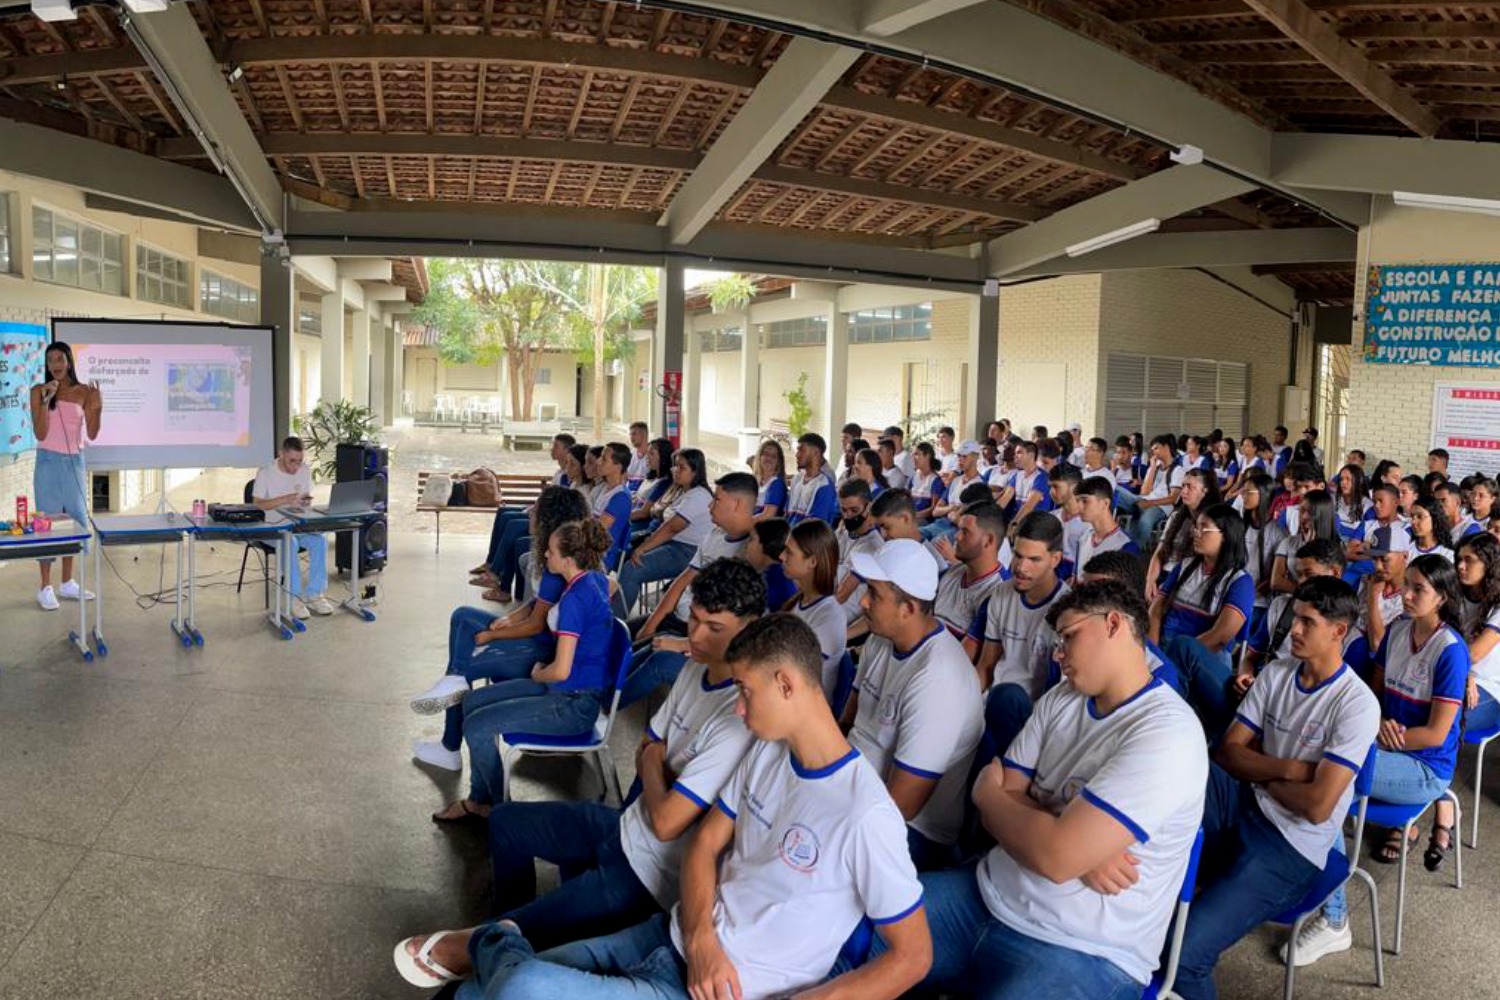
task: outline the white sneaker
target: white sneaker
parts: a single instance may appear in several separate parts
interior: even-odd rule
[[[304,621],[310,617],[310,613],[307,605],[300,598],[293,598],[291,602],[291,613],[296,619]]]
[[[307,608],[314,614],[320,616],[328,616],[333,614],[336,608],[324,595],[320,594],[307,599],[305,603]]]
[[[66,600],[80,600],[89,601],[95,599],[95,595],[91,592],[81,589],[76,580],[69,580],[62,583],[57,591],[57,597]]]
[[[417,713],[427,715],[440,713],[460,703],[471,690],[469,682],[463,677],[456,675],[446,675],[411,702],[412,710]]]
[[[40,607],[44,610],[50,611],[59,609],[59,602],[52,586],[49,585],[40,589],[37,594],[37,601]]]
[[[1352,931],[1347,919],[1343,927],[1334,928],[1322,914],[1305,924],[1296,941],[1296,967],[1303,967],[1312,964],[1325,955],[1348,950],[1352,947]],[[1287,961],[1288,945],[1283,945],[1279,955],[1283,963]]]
[[[456,772],[462,771],[462,755],[460,751],[449,751],[438,741],[414,741],[413,746],[413,758],[418,762],[441,769]]]

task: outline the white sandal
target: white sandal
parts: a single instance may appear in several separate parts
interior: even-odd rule
[[[415,937],[404,939],[396,946],[393,957],[397,970],[406,982],[414,986],[431,989],[469,978],[452,972],[430,957],[435,945],[453,931],[441,931],[430,935],[414,956],[408,952],[407,946]]]

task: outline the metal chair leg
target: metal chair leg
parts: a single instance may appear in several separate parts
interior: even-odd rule
[[[1292,925],[1288,942],[1285,963],[1283,996],[1284,1000],[1292,1000],[1294,989],[1294,982],[1296,963],[1296,943],[1300,933],[1310,916],[1321,911],[1315,910],[1309,913],[1305,913],[1296,919]]]
[[[1369,897],[1372,928],[1376,986],[1380,988],[1384,988],[1384,979],[1382,931],[1379,913],[1378,890],[1372,876],[1361,868],[1354,868],[1351,872],[1364,882]]]
[[[1404,915],[1404,898],[1406,883],[1410,833],[1414,825],[1414,821],[1405,825],[1402,829],[1402,839],[1399,863],[1398,882],[1398,895],[1396,907],[1395,927],[1392,953],[1396,956],[1400,954],[1403,927],[1402,923]]]
[[[1443,794],[1453,803],[1455,814],[1452,833],[1450,835],[1456,854],[1456,869],[1455,888],[1462,889],[1463,885],[1463,846],[1461,834],[1463,819],[1462,808],[1459,795],[1450,788]]]
[[[1485,749],[1487,749],[1488,741],[1483,741],[1478,746],[1474,786],[1474,798],[1472,828],[1470,846],[1476,849],[1478,835]]]

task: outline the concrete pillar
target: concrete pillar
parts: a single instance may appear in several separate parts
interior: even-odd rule
[[[352,381],[352,399],[358,406],[371,406],[370,382],[371,326],[371,315],[367,307],[354,310],[352,317],[352,347],[351,351]]]
[[[682,372],[685,358],[685,270],[681,261],[673,260],[660,269],[657,302],[656,331],[652,352],[651,390],[654,398],[651,422],[655,424],[662,436],[668,436],[665,401],[655,392],[663,383],[663,377],[666,372]]]
[[[391,411],[393,419],[407,416],[402,407],[406,388],[404,366],[405,357],[403,317],[398,315],[392,320],[392,338],[393,366],[392,386],[394,405]],[[502,395],[502,401],[509,398]],[[502,380],[504,366],[502,362]]]
[[[741,312],[735,321],[742,332],[742,345],[740,353],[740,397],[741,401],[740,440],[740,453],[747,455],[753,454],[758,445],[761,434],[759,423],[760,403],[759,334],[751,325],[749,312],[747,308]]]
[[[971,298],[968,336],[965,425],[961,429],[961,437],[975,439],[996,415],[999,354],[1000,299],[996,288],[994,294],[987,293]]]
[[[824,436],[831,450],[836,449],[842,426],[847,420],[848,342],[848,315],[839,309],[836,300],[826,303],[827,315],[827,338],[825,347],[822,427]],[[836,463],[837,458],[830,458],[830,464]]]
[[[334,402],[343,398],[344,343],[344,307],[341,293],[336,290],[321,296],[321,312],[320,396],[323,401]]]
[[[293,272],[289,259],[283,260],[279,254],[264,251],[278,249],[263,247],[261,258],[259,301],[261,324],[273,328],[273,349],[275,364],[273,375],[274,431],[276,445],[290,433],[292,410],[291,388],[292,336],[296,319],[296,301]],[[127,256],[134,255],[127,242]],[[29,251],[20,259],[30,261]],[[28,225],[22,229],[30,232]],[[133,288],[133,282],[127,288]]]
[[[402,350],[400,342],[399,321],[394,317],[385,317],[382,326],[382,348],[381,352],[384,389],[381,399],[382,407],[382,426],[391,426],[400,415],[401,384],[400,380],[399,361]]]
[[[686,363],[683,383],[684,387],[682,439],[685,446],[698,446],[700,442],[700,422],[702,387],[702,362],[699,330],[690,323],[686,332]]]
[[[389,334],[387,320],[383,314],[372,314],[371,319],[370,371],[369,404],[378,426],[390,426],[387,407],[388,373],[386,365]]]

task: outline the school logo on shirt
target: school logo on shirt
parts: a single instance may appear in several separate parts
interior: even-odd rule
[[[1309,722],[1304,726],[1298,739],[1299,745],[1312,749],[1322,748],[1327,740],[1327,729],[1323,722],[1315,720]]]
[[[879,706],[879,721],[882,727],[892,726],[896,723],[898,712],[897,698],[893,695],[882,699]]]
[[[790,867],[804,874],[810,874],[815,870],[820,856],[820,843],[815,833],[808,827],[800,823],[793,823],[784,834],[779,849],[780,858]]]

